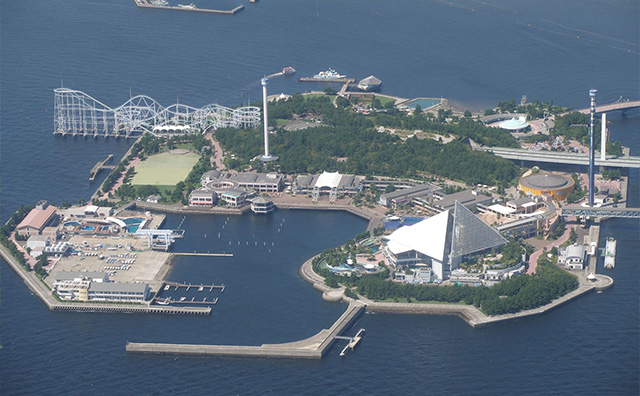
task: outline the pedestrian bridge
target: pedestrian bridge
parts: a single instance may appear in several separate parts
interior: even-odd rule
[[[560,210],[563,217],[570,216],[577,216],[575,217],[588,216],[594,218],[610,217],[625,218],[632,218],[636,219],[640,218],[640,208],[633,208],[599,207],[589,207],[576,206],[572,207],[564,207]]]
[[[483,146],[478,149],[480,150],[492,152],[497,156],[507,159],[514,160],[538,162],[567,164],[572,165],[580,165],[589,166],[589,157],[587,154],[549,151],[538,151],[523,149],[499,147],[487,147]],[[602,166],[622,168],[640,168],[640,157],[636,156],[627,156],[621,157],[607,156],[606,160],[602,160],[598,155],[595,159],[595,166]]]

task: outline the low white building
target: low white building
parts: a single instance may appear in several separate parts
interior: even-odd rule
[[[560,254],[559,260],[560,262],[571,269],[577,269],[581,270],[584,269],[584,264],[586,260],[587,254],[586,247],[583,245],[574,244],[569,246],[565,249],[564,254]]]

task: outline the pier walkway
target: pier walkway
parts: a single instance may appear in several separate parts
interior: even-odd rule
[[[265,344],[258,346],[216,345],[182,344],[138,343],[126,342],[126,353],[174,354],[246,357],[292,358],[315,359],[322,359],[326,354],[335,341],[337,336],[358,319],[364,310],[364,304],[357,302],[352,302],[338,320],[328,329],[324,329],[315,335],[306,339],[289,343],[271,344]]]
[[[112,170],[116,168],[116,166],[112,165],[104,165],[113,158],[113,154],[109,154],[107,158],[103,161],[99,162],[96,163],[90,172],[90,176],[89,181],[92,183],[101,170]]]

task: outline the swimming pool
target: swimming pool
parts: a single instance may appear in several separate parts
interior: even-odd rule
[[[138,225],[147,219],[143,218],[135,217],[130,217],[132,218],[127,218],[123,219],[124,223],[128,225]]]
[[[126,224],[127,224],[126,228],[128,233],[135,233],[139,229],[140,225],[146,221],[146,219],[144,218],[136,217],[132,217],[130,218],[120,219]]]
[[[413,109],[418,105],[424,110],[432,107],[437,105],[441,103],[441,99],[432,99],[420,98],[422,99],[417,99],[406,103],[406,106]]]

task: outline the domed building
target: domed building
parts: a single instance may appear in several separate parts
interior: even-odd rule
[[[535,174],[531,174],[520,179],[519,184],[520,188],[528,195],[534,195],[538,196],[549,195],[553,196],[558,201],[563,201],[569,193],[573,192],[575,181],[570,177],[564,175],[548,173],[537,173]]]

